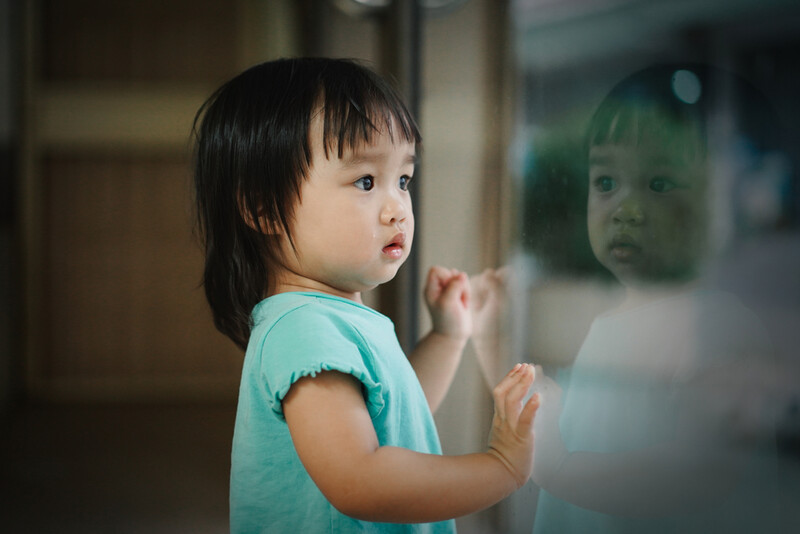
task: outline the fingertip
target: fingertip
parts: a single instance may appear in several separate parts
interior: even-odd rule
[[[438,279],[444,279],[448,278],[449,273],[449,269],[438,265],[434,265],[429,269],[428,276],[429,281],[435,281]]]
[[[450,277],[442,280],[443,292],[448,298],[460,298],[461,294],[465,291],[465,287],[460,278],[456,277]]]
[[[520,417],[520,421],[526,425],[530,425],[532,431],[532,424],[536,414],[540,406],[539,398],[538,394],[534,394],[525,404]]]
[[[514,378],[518,381],[521,378],[525,371],[525,363],[517,363],[511,370],[507,375],[508,378]]]
[[[530,407],[535,410],[538,409],[541,403],[541,397],[539,393],[537,392],[532,395],[528,400],[526,404]]]
[[[534,379],[536,375],[536,371],[534,365],[533,365],[529,363],[525,363],[524,366],[525,366],[525,370],[526,376],[532,378],[530,379]]]

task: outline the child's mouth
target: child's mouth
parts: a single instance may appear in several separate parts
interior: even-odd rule
[[[382,253],[384,254],[392,259],[398,259],[402,258],[403,254],[403,249],[405,241],[405,234],[401,233],[393,237],[391,242],[382,249]]]
[[[393,259],[399,259],[402,255],[403,251],[401,246],[396,245],[390,245],[383,248],[383,253]]]
[[[610,251],[613,257],[619,261],[629,261],[641,253],[642,248],[629,236],[618,236],[612,240],[610,247]]]
[[[628,261],[632,259],[641,252],[641,248],[637,246],[628,244],[618,244],[611,247],[611,252],[615,259],[619,261]]]

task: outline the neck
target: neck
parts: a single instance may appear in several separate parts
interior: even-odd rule
[[[351,300],[360,304],[363,304],[361,292],[348,292],[311,280],[285,280],[283,281],[278,281],[272,294],[277,294],[291,292],[310,292],[321,293]]]
[[[620,306],[620,310],[631,309],[646,304],[692,291],[698,287],[698,281],[694,280],[688,282],[667,284],[626,286],[625,297]]]

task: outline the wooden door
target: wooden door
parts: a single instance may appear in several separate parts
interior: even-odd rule
[[[139,401],[212,400],[235,398],[243,354],[214,329],[201,286],[202,256],[192,234],[190,147],[189,134],[195,111],[215,87],[247,65],[286,52],[289,2],[196,0],[43,0],[27,4],[21,200],[25,314],[24,351],[28,394],[40,400]],[[277,9],[282,17],[282,42],[265,37]]]

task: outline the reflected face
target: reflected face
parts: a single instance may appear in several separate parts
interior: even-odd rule
[[[707,224],[706,219],[707,178],[705,162],[697,159],[691,162],[656,145],[603,144],[591,147],[589,157],[589,190],[587,212],[589,238],[593,252],[599,261],[626,286],[631,286],[688,281],[696,276],[705,249]]]
[[[345,150],[340,159],[335,148],[326,155],[323,147],[321,119],[314,119],[310,132],[312,160],[307,176],[301,186],[299,203],[294,207],[294,217],[290,224],[294,249],[285,237],[282,241],[284,268],[278,284],[285,290],[315,290],[360,301],[360,292],[391,280],[410,253],[414,230],[414,217],[408,187],[415,168],[415,144],[389,137],[386,132],[375,133],[372,143]]]

